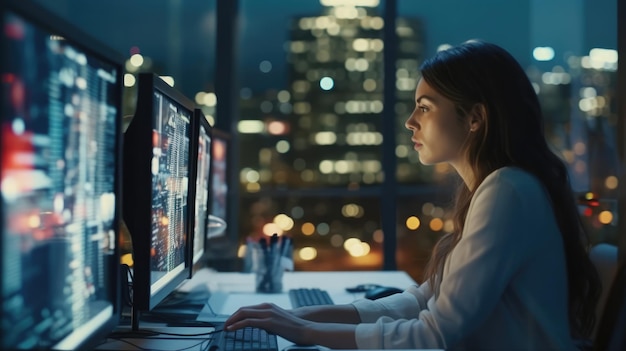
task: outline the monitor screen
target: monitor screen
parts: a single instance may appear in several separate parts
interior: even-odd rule
[[[210,239],[224,236],[228,221],[228,179],[229,175],[228,170],[228,151],[230,140],[230,136],[227,132],[214,128],[212,130],[212,154],[211,177],[211,200],[209,221],[208,224],[207,237]]]
[[[138,311],[151,310],[190,275],[190,250],[188,237],[189,225],[190,140],[191,122],[194,111],[194,103],[153,73],[141,73],[138,78],[138,90],[136,112],[124,135],[124,202],[123,211],[125,223],[130,233],[133,247],[133,310]]]
[[[0,2],[0,74],[2,85],[0,100],[0,213],[0,257],[2,301],[0,349],[74,349],[96,347],[119,323],[119,259],[117,250],[120,191],[121,111],[123,58],[45,10],[28,1]]]
[[[192,143],[192,158],[197,162],[194,164],[195,178],[195,187],[193,192],[195,193],[194,208],[190,221],[194,226],[192,234],[193,241],[192,264],[192,273],[202,267],[202,261],[205,251],[205,246],[207,235],[207,224],[209,212],[210,184],[211,160],[211,127],[200,109],[195,109],[192,140],[196,143]]]

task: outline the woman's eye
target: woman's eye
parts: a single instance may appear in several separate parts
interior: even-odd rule
[[[427,112],[428,110],[429,109],[425,106],[418,106],[417,108],[422,112]]]

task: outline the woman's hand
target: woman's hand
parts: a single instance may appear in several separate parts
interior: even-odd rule
[[[278,335],[296,344],[307,345],[315,344],[310,335],[314,322],[297,317],[294,313],[279,307],[271,303],[264,303],[262,304],[243,307],[238,310],[229,317],[224,324],[224,328],[229,331],[247,327],[257,327]]]

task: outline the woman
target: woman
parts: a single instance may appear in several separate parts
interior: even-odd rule
[[[571,350],[576,349],[576,340],[587,338],[593,327],[595,306],[599,293],[599,278],[587,255],[587,238],[581,223],[565,165],[550,149],[544,137],[542,115],[536,94],[524,71],[513,57],[501,47],[486,42],[472,41],[438,53],[421,66],[421,78],[415,92],[416,108],[406,122],[422,164],[450,163],[463,181],[458,191],[455,206],[454,231],[442,237],[433,251],[424,284],[408,287],[404,292],[374,301],[360,300],[348,305],[300,308],[288,311],[269,304],[241,308],[226,321],[225,327],[230,330],[248,326],[260,327],[300,344],[319,344],[334,348],[440,348],[448,350]]]

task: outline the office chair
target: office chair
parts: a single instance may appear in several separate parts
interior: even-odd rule
[[[626,350],[626,262],[621,262],[618,267],[615,277],[608,293],[602,316],[600,320],[594,341],[594,351],[621,351]]]

